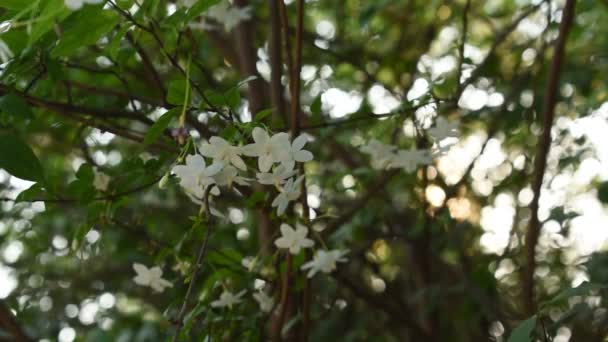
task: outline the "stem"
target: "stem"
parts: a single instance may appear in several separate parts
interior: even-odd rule
[[[525,238],[526,266],[523,271],[523,299],[525,312],[529,316],[536,312],[536,302],[534,290],[534,275],[536,266],[535,251],[541,229],[538,214],[540,195],[547,163],[547,158],[551,145],[551,129],[554,118],[554,111],[557,100],[557,94],[561,69],[564,57],[564,52],[568,33],[573,21],[575,9],[575,0],[567,0],[564,8],[559,30],[559,35],[556,42],[554,54],[548,77],[544,95],[543,130],[536,153],[532,189],[534,194],[533,199],[530,205],[531,217]]]
[[[197,259],[187,291],[176,321],[177,328],[172,341],[177,342],[179,339],[179,335],[184,323],[183,321],[187,311],[188,305],[198,274],[200,271],[208,249],[208,245],[213,228],[213,217],[210,211],[209,201],[210,192],[214,185],[209,185],[205,191],[204,196],[204,206],[207,218],[207,227],[202,245],[199,250]]]

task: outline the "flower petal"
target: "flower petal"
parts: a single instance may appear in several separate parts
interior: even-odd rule
[[[271,139],[270,138],[267,132],[263,129],[259,127],[255,127],[252,132],[252,136],[254,141],[259,144],[262,144],[267,142]]]
[[[307,162],[313,160],[313,154],[309,151],[305,150],[301,150],[294,153],[294,160],[298,162]]]
[[[292,144],[292,150],[295,151],[301,150],[303,148],[307,141],[307,137],[305,134],[301,134],[295,139],[294,140]]]

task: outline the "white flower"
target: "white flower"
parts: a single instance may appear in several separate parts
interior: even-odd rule
[[[241,260],[241,265],[249,271],[249,272],[253,271],[253,270],[257,264],[257,258],[249,256],[245,257]]]
[[[303,149],[303,148],[307,141],[307,135],[301,134],[293,141],[291,145],[288,145],[288,153],[286,159],[281,160],[282,164],[289,170],[294,169],[295,165],[295,162],[307,162],[312,160],[314,156],[311,152]]]
[[[136,284],[143,286],[149,286],[157,292],[163,292],[166,287],[173,287],[173,284],[166,280],[162,278],[162,271],[160,267],[156,266],[149,269],[144,265],[138,263],[134,263],[133,268],[137,274],[133,279]]]
[[[451,122],[440,116],[437,117],[435,127],[430,127],[432,128],[427,129],[428,134],[437,142],[449,137],[458,137],[458,131],[457,131],[459,124],[458,120],[451,121]]]
[[[239,175],[237,169],[231,165],[225,167],[218,173],[213,177],[217,185],[231,187],[233,183],[235,183],[244,186],[248,186],[250,179],[243,177]]]
[[[77,10],[81,8],[84,4],[98,4],[103,2],[103,0],[65,0],[64,2],[66,7],[70,9],[71,10]]]
[[[258,157],[258,165],[261,172],[268,172],[274,163],[289,158],[289,135],[286,133],[278,133],[270,137],[266,131],[256,126],[253,130],[252,135],[254,143],[247,145],[243,147],[243,154],[254,157]]]
[[[172,270],[180,272],[180,274],[185,275],[189,272],[191,267],[191,263],[187,261],[179,261],[173,266]]]
[[[408,172],[414,172],[419,165],[426,165],[432,163],[433,159],[431,154],[429,150],[399,150],[395,156],[392,159],[389,166],[393,168],[402,168]]]
[[[6,63],[13,59],[14,55],[13,53],[7,44],[2,40],[0,40],[0,60],[2,63]]]
[[[241,151],[239,147],[230,145],[227,141],[220,137],[215,136],[210,138],[209,143],[205,143],[201,145],[200,149],[200,153],[204,156],[209,157],[214,159],[214,162],[219,162],[227,164],[231,164],[241,170],[246,170],[246,166],[244,162],[240,157]]]
[[[370,281],[371,286],[373,291],[377,293],[381,293],[385,291],[386,287],[386,285],[385,281],[381,278],[374,275],[372,275]]]
[[[262,291],[260,291],[253,294],[254,299],[258,302],[261,311],[267,313],[271,311],[274,305],[274,299]]]
[[[396,147],[392,145],[386,145],[375,139],[372,139],[368,144],[363,146],[360,148],[362,152],[370,155],[372,167],[377,170],[384,169],[389,165],[390,161],[394,158],[395,154]]]
[[[305,248],[309,248],[314,245],[314,241],[306,237],[308,233],[308,228],[300,224],[296,224],[296,228],[295,230],[289,225],[284,223],[280,225],[280,229],[282,236],[275,240],[275,245],[279,248],[288,249],[291,254],[295,255],[299,253],[301,249]]]
[[[312,260],[302,265],[301,268],[303,270],[309,269],[307,276],[308,278],[312,278],[317,272],[321,272],[329,274],[335,270],[338,262],[345,262],[348,260],[342,257],[349,251],[341,250],[317,250]]]
[[[246,228],[241,228],[237,230],[236,236],[237,240],[241,241],[248,240],[250,236],[250,233],[248,229]]]
[[[248,5],[247,7],[230,6],[227,1],[223,1],[216,5],[211,7],[206,13],[207,16],[213,19],[217,22],[223,25],[226,32],[229,32],[241,22],[251,19],[251,9]]]
[[[284,213],[290,201],[293,201],[298,199],[301,193],[300,185],[303,179],[303,176],[301,176],[294,181],[293,178],[288,180],[283,187],[280,192],[270,205],[273,207],[277,207],[277,213],[280,217]]]
[[[102,172],[95,172],[93,186],[94,184],[95,189],[99,190],[100,191],[106,191],[110,182],[111,178],[106,174]]]
[[[246,292],[246,290],[244,290],[235,295],[231,292],[226,290],[220,295],[220,299],[211,302],[211,306],[215,308],[219,308],[226,307],[232,308],[232,306],[241,302],[241,298]]]
[[[172,168],[172,170],[180,179],[180,184],[188,193],[193,195],[198,198],[202,198],[204,195],[205,188],[215,183],[215,179],[211,178],[218,173],[222,169],[222,164],[216,163],[207,166],[203,157],[197,154],[186,156],[186,165],[177,165]],[[215,186],[211,192],[213,193],[220,194]]]
[[[258,182],[262,184],[279,186],[281,184],[285,183],[287,179],[293,176],[297,172],[291,169],[287,169],[284,165],[280,165],[274,169],[271,173],[257,173]]]

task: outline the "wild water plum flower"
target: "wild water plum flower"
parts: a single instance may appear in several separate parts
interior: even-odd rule
[[[246,165],[240,156],[242,152],[240,147],[230,145],[227,141],[220,137],[214,136],[209,139],[209,143],[203,143],[200,148],[200,154],[213,159],[215,163],[221,163],[224,165],[231,164],[242,171],[246,170]]]
[[[301,194],[300,184],[303,180],[303,176],[301,176],[294,181],[293,178],[289,179],[284,185],[279,194],[275,198],[271,204],[272,208],[277,207],[277,213],[280,217],[284,213],[290,201],[294,201],[298,199]]]
[[[103,0],[65,0],[64,2],[66,7],[71,10],[77,10],[81,8],[85,4],[99,4],[103,2]]]
[[[396,146],[384,144],[379,141],[373,138],[368,144],[361,147],[360,150],[364,153],[369,154],[371,158],[371,163],[373,168],[379,170],[385,169],[389,165],[391,161],[395,156]]]
[[[295,230],[289,225],[285,223],[280,225],[280,229],[282,236],[275,240],[275,245],[279,248],[284,249],[288,249],[291,254],[295,255],[299,253],[301,249],[308,248],[314,246],[314,241],[307,238],[308,228],[300,224],[296,224],[296,228]]]
[[[233,305],[235,305],[241,302],[242,301],[241,297],[246,293],[246,289],[236,294],[234,294],[231,292],[227,290],[226,290],[221,294],[219,299],[212,302],[211,301],[211,306],[215,308],[220,308],[227,307],[231,309]]]
[[[216,184],[220,186],[224,186],[231,187],[233,183],[244,186],[249,186],[250,179],[243,177],[239,175],[237,169],[231,165],[227,165],[229,166],[224,167],[221,171],[213,176]]]
[[[303,270],[308,270],[307,277],[312,278],[316,273],[321,272],[328,274],[334,271],[337,267],[337,262],[345,262],[348,260],[343,256],[349,252],[345,250],[317,250],[312,260],[302,265],[301,268]]]
[[[241,22],[249,20],[251,17],[251,7],[247,6],[247,7],[232,6],[225,0],[218,4],[213,6],[206,12],[206,16],[223,25],[226,32],[230,32],[234,28]]]
[[[143,286],[147,286],[152,288],[157,292],[163,292],[166,287],[173,287],[173,284],[166,280],[162,278],[162,272],[161,268],[157,266],[150,268],[148,268],[144,265],[138,263],[134,263],[133,268],[137,274],[133,279],[136,284]]]
[[[246,145],[242,149],[245,155],[253,157],[258,157],[258,167],[261,172],[268,172],[274,163],[283,160],[287,160],[289,157],[289,152],[288,147],[290,146],[289,135],[283,132],[275,134],[271,138],[269,135],[263,128],[255,127],[252,132],[254,143]]]
[[[458,137],[458,130],[459,122],[458,120],[448,121],[443,117],[439,116],[436,120],[434,127],[427,129],[428,134],[437,142],[449,137]]]
[[[215,183],[213,176],[217,174],[222,168],[222,164],[216,163],[207,166],[203,157],[197,154],[186,156],[186,164],[173,166],[172,170],[180,179],[180,185],[185,189],[187,193],[191,194],[200,199],[204,196],[205,188]]]
[[[429,150],[399,150],[396,155],[392,158],[390,162],[389,167],[394,168],[402,168],[408,172],[414,172],[419,165],[427,165],[433,162],[432,156]]]
[[[93,184],[95,188],[96,189],[100,191],[107,191],[111,178],[106,174],[100,171],[96,171],[94,175],[94,179]]]
[[[259,291],[255,293],[254,292],[253,297],[258,303],[261,311],[267,313],[271,311],[274,305],[274,299],[263,291]]]
[[[295,175],[296,171],[292,169],[287,169],[284,165],[280,165],[274,169],[271,173],[257,173],[258,182],[261,184],[278,186],[286,182],[287,179]]]
[[[287,143],[287,156],[285,159],[281,160],[281,164],[285,166],[285,168],[290,170],[294,169],[296,162],[304,163],[312,160],[314,156],[310,151],[302,149],[307,141],[307,136],[304,134],[300,134],[291,144]]]

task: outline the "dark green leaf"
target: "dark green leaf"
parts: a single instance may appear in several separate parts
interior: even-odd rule
[[[32,181],[43,181],[43,169],[38,159],[29,146],[18,137],[11,133],[0,133],[0,168],[2,168],[12,175],[19,178]]]
[[[112,30],[119,21],[119,16],[114,11],[106,10],[96,6],[85,6],[74,13],[64,21],[62,36],[57,45],[51,54],[53,57],[66,56],[70,56],[80,48],[84,46],[95,44],[100,38]]]
[[[536,326],[537,317],[535,315],[520,323],[513,331],[507,342],[530,342],[532,341],[530,336],[532,332]]]
[[[167,96],[167,100],[170,104],[179,105],[184,105],[186,98],[186,82],[185,78],[179,78],[181,79],[174,80],[169,83],[168,91]]]
[[[144,139],[144,144],[150,144],[154,142],[161,136],[164,131],[169,125],[172,119],[178,116],[181,112],[182,108],[178,107],[179,108],[174,108],[170,110],[161,116],[150,128],[146,133]]]

